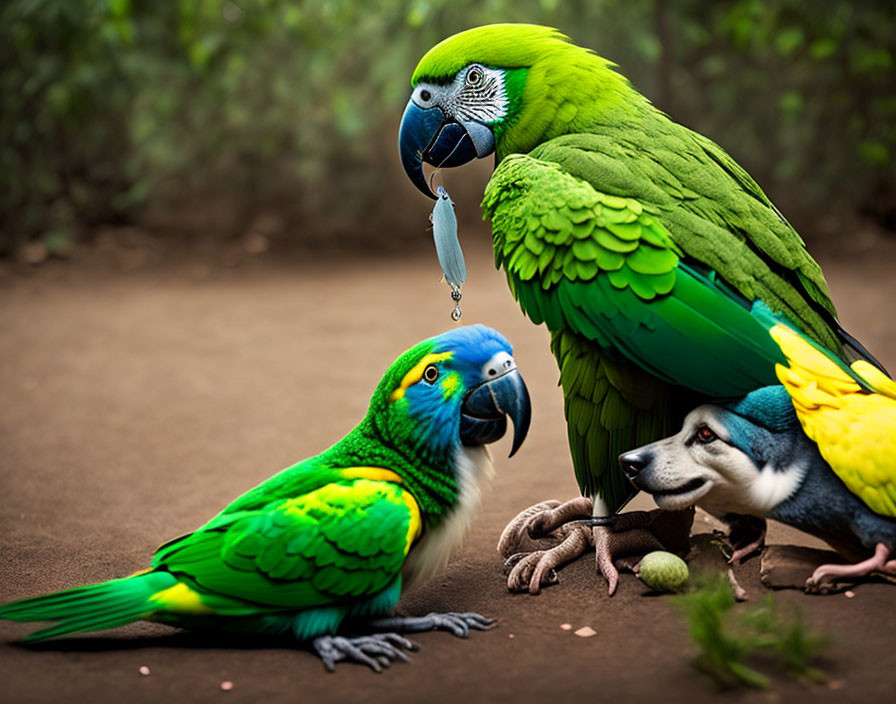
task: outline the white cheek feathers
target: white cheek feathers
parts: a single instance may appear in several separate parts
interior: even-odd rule
[[[449,107],[452,116],[460,122],[470,121],[485,124],[492,124],[506,115],[509,101],[507,97],[503,71],[474,65],[460,72],[452,84]],[[476,85],[467,85],[467,74],[475,69],[481,73],[481,78]]]

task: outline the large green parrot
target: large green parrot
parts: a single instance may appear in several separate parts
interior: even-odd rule
[[[665,436],[680,427],[684,414],[701,401],[730,399],[776,382],[774,364],[782,361],[781,352],[749,311],[753,302],[762,301],[824,347],[848,361],[868,354],[840,328],[821,269],[806,251],[803,241],[752,179],[719,145],[670,119],[634,89],[610,62],[575,44],[554,29],[534,25],[506,24],[474,28],[446,39],[426,53],[412,75],[413,91],[399,130],[400,153],[407,175],[422,192],[433,197],[423,171],[423,161],[437,167],[455,166],[494,153],[496,164],[481,206],[491,219],[496,265],[504,269],[511,292],[532,322],[548,326],[563,388],[570,449],[577,479],[585,497],[560,506],[553,502],[521,514],[502,539],[501,551],[512,552],[520,533],[542,533],[584,513],[606,515],[617,511],[632,492],[616,462],[622,452]],[[549,569],[584,547],[580,536],[573,552],[530,555],[512,571],[509,585],[537,591]],[[617,577],[610,531],[599,528],[589,540],[597,542],[598,565],[614,593]]]
[[[107,629],[142,619],[183,627],[293,636],[299,642],[309,642],[330,670],[341,659],[365,664],[377,671],[404,655],[413,644],[397,633],[443,628],[465,638],[470,629],[487,629],[493,621],[474,613],[430,614],[424,617],[387,617],[404,590],[441,570],[466,528],[478,503],[480,485],[493,473],[490,456],[484,445],[505,435],[508,415],[514,424],[513,454],[526,437],[530,418],[529,397],[506,340],[493,330],[480,325],[458,328],[412,347],[389,368],[374,392],[367,415],[346,437],[322,453],[289,467],[237,499],[197,531],[163,544],[154,555],[149,569],[125,578],[0,605],[0,619],[59,622],[24,638],[35,642],[77,632]],[[341,635],[360,626],[366,635]]]

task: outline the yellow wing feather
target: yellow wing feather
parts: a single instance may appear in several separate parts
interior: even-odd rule
[[[789,327],[778,324],[769,332],[781,348],[790,366],[777,365],[777,376],[792,398],[797,415],[806,434],[818,445],[820,453],[848,488],[878,514],[896,517],[896,383],[866,361],[856,361],[851,368],[876,391],[868,393],[827,356],[804,340]]]

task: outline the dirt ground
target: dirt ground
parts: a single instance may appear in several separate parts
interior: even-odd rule
[[[0,482],[0,602],[124,575],[142,568],[159,542],[196,528],[227,502],[278,470],[333,443],[361,417],[378,376],[403,348],[451,326],[448,290],[440,282],[435,256],[404,258],[383,255],[350,261],[333,256],[223,268],[199,262],[91,275],[60,262],[30,272],[8,271],[0,280]],[[508,439],[495,446],[498,475],[464,547],[439,579],[403,599],[402,611],[419,615],[433,610],[478,611],[501,620],[498,629],[461,640],[445,633],[420,634],[421,651],[381,675],[347,664],[328,675],[316,658],[302,650],[191,635],[146,622],[28,649],[10,643],[30,630],[25,624],[0,623],[0,701],[199,702],[226,699],[233,702],[524,701],[699,701],[723,698],[689,663],[695,652],[668,598],[649,598],[634,577],[624,575],[617,596],[608,598],[587,557],[561,572],[561,584],[536,597],[507,593],[495,544],[502,527],[519,509],[544,498],[568,498],[577,493],[566,448],[561,396],[545,330],[523,319],[482,240],[466,243],[471,278],[465,289],[463,323],[483,322],[499,329],[511,340],[534,402],[532,430],[520,454],[507,461]],[[779,592],[780,602],[799,604],[811,625],[835,639],[821,663],[833,685],[805,685],[777,679],[771,692],[728,692],[726,700],[745,702],[890,700],[896,680],[895,587],[869,583],[856,588],[854,599]],[[821,258],[844,324],[890,367],[896,367],[896,333],[890,312],[896,296],[892,251],[873,247],[864,254]],[[743,584],[755,599],[761,592],[755,559],[738,570]],[[813,543],[802,535],[777,527],[769,541]],[[583,639],[559,628],[562,623],[595,628],[597,636]],[[235,683],[232,692],[220,691],[224,679]]]

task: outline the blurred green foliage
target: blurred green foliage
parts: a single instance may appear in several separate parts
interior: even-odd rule
[[[686,620],[690,637],[699,650],[694,665],[724,689],[743,687],[768,688],[772,682],[767,676],[746,663],[753,661],[762,662],[762,656],[777,661],[778,667],[786,676],[807,682],[825,682],[827,677],[811,664],[830,643],[830,638],[811,631],[799,608],[781,609],[771,594],[767,594],[757,603],[738,607],[725,574],[705,575],[697,580],[697,588],[673,598]]]
[[[101,224],[140,220],[148,207],[177,210],[192,195],[219,194],[235,205],[232,227],[236,233],[257,213],[272,211],[322,230],[350,227],[360,216],[396,228],[410,228],[394,205],[396,198],[412,197],[410,189],[384,195],[384,173],[395,174],[395,134],[413,66],[426,49],[446,35],[474,25],[498,21],[526,21],[552,25],[618,63],[638,87],[675,118],[721,142],[775,196],[808,208],[870,210],[896,227],[896,37],[891,0],[866,0],[861,3],[739,0],[382,0],[376,3],[345,0],[8,0],[0,6],[0,56],[3,64],[0,121],[0,251],[37,237],[51,243],[82,234]]]

